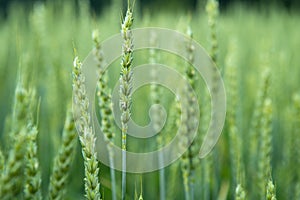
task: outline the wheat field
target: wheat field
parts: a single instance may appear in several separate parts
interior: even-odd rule
[[[264,199],[268,200],[283,199],[300,199],[300,86],[300,66],[299,13],[286,11],[274,6],[263,9],[255,9],[237,5],[219,13],[217,1],[209,0],[199,6],[194,12],[141,11],[135,6],[129,6],[129,11],[121,13],[121,7],[118,1],[107,7],[99,14],[92,13],[86,0],[76,4],[71,1],[48,1],[44,3],[36,3],[31,10],[15,3],[11,6],[7,18],[0,18],[0,172],[0,199],[173,199],[214,199],[222,200],[229,199]],[[179,126],[184,125],[188,131],[193,128],[190,122],[193,116],[191,111],[185,120],[180,120],[180,108],[173,95],[167,88],[147,85],[133,92],[128,89],[135,77],[132,71],[136,66],[145,63],[159,63],[173,67],[189,81],[198,98],[200,112],[199,125],[196,139],[184,154],[172,164],[156,171],[145,173],[126,173],[111,169],[96,158],[100,153],[95,146],[95,136],[87,108],[90,102],[86,96],[82,71],[82,63],[89,53],[93,52],[99,66],[103,64],[101,49],[101,41],[121,32],[123,36],[123,42],[129,46],[120,46],[121,57],[113,62],[106,72],[99,70],[95,73],[104,77],[97,82],[96,106],[100,126],[109,149],[113,143],[125,151],[146,152],[162,147],[173,138]],[[202,160],[198,156],[200,145],[209,123],[211,110],[210,99],[203,78],[193,70],[190,64],[175,56],[159,50],[130,51],[131,43],[134,47],[134,40],[129,33],[131,29],[145,27],[164,27],[181,32],[201,44],[218,67],[225,85],[227,101],[226,119],[222,134],[212,152]],[[140,141],[127,135],[127,117],[131,116],[136,123],[144,126],[149,123],[149,109],[153,103],[164,105],[168,116],[164,128],[158,136]],[[117,127],[113,117],[110,95],[119,79],[121,79],[122,129]],[[79,118],[74,117],[72,106],[72,99],[80,102]],[[188,97],[185,106],[192,107],[195,103]],[[111,167],[116,163],[110,161]]]

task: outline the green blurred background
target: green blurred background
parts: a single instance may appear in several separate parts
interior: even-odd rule
[[[206,0],[167,0],[169,1],[161,0],[140,0],[136,2],[138,2],[139,6],[139,11],[141,12],[146,9],[160,9],[167,10],[174,9],[187,10],[191,10],[196,11],[197,6],[206,4]],[[267,7],[273,6],[275,5],[287,10],[299,10],[300,2],[297,0],[220,0],[219,2],[221,10],[225,10],[237,3],[246,5],[250,7],[262,8]],[[2,16],[7,16],[7,12],[9,7],[13,4],[17,3],[32,9],[32,5],[36,2],[50,2],[53,0],[0,0],[0,8]],[[103,12],[103,10],[110,6],[114,0],[89,0],[92,11],[98,14]],[[78,7],[80,1],[81,0],[65,0],[74,2]],[[124,7],[127,1],[124,1]]]

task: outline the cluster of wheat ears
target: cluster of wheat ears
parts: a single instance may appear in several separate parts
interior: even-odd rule
[[[51,109],[67,110],[65,114],[60,113],[56,120],[43,115],[43,99],[39,98],[43,88],[36,88],[30,80],[30,74],[38,77],[39,73],[23,66],[19,67],[18,75],[11,114],[6,118],[4,131],[0,138],[6,141],[0,143],[0,200],[19,199],[80,199],[84,197],[88,199],[181,199],[234,199],[238,200],[255,199],[277,200],[277,181],[273,171],[272,157],[274,149],[273,135],[274,119],[274,93],[272,73],[267,52],[264,58],[259,88],[255,90],[256,96],[251,112],[247,134],[243,134],[246,130],[241,128],[241,115],[238,108],[241,103],[241,91],[239,73],[239,43],[234,39],[230,40],[224,57],[219,56],[218,26],[219,14],[218,1],[208,0],[205,7],[208,21],[209,39],[209,55],[214,63],[226,66],[220,69],[225,83],[228,102],[223,138],[217,146],[217,152],[213,152],[206,158],[200,161],[198,154],[203,136],[210,119],[205,113],[210,113],[210,100],[207,94],[201,100],[200,106],[201,118],[197,137],[191,143],[188,133],[199,125],[192,123],[196,114],[193,108],[196,100],[191,96],[192,92],[198,90],[199,79],[193,67],[185,62],[183,74],[192,87],[186,89],[183,94],[183,106],[190,108],[182,117],[180,104],[174,98],[165,100],[161,97],[165,91],[155,84],[147,91],[150,95],[150,103],[162,104],[167,101],[169,105],[167,125],[156,137],[154,143],[157,148],[163,147],[170,138],[164,134],[175,132],[177,127],[182,126],[181,138],[183,147],[190,142],[191,144],[179,160],[170,166],[160,169],[154,174],[134,175],[126,173],[126,152],[128,148],[128,123],[133,113],[132,108],[134,104],[132,91],[134,59],[138,57],[134,51],[134,39],[131,31],[134,23],[134,13],[130,2],[121,24],[121,35],[123,40],[121,61],[118,68],[120,86],[119,91],[119,107],[121,111],[121,130],[117,130],[114,120],[110,86],[111,78],[108,72],[103,70],[104,61],[100,37],[102,33],[97,29],[92,32],[93,52],[97,65],[97,73],[98,77],[96,99],[100,125],[109,153],[109,167],[102,165],[97,156],[96,138],[89,111],[90,101],[87,96],[85,85],[86,78],[82,71],[82,63],[75,49],[72,73],[72,83],[65,83],[73,88],[73,99],[77,106],[72,109],[71,101],[63,103],[58,102],[64,98],[64,89],[52,94],[46,105]],[[292,135],[284,144],[289,144],[284,165],[279,169],[289,169],[285,166],[295,166],[287,175],[294,173],[293,177],[289,177],[285,180],[287,193],[280,191],[281,196],[289,195],[285,198],[300,199],[300,172],[297,168],[299,162],[300,128],[300,95],[294,94],[289,107],[291,119],[290,130]],[[53,160],[44,148],[50,147],[38,144],[49,144],[39,138],[46,131],[40,121],[49,121],[48,127],[59,127],[59,119],[65,118],[64,127],[46,130],[50,132],[61,132],[60,140],[53,143],[56,154]],[[47,27],[43,24],[45,8],[39,6],[30,20],[38,36],[43,39]],[[112,144],[119,144],[122,151],[122,172],[115,171]],[[48,65],[51,63],[45,53],[47,44],[40,40],[34,48],[38,48],[42,51],[35,53],[42,58],[36,63]],[[84,174],[78,187],[75,183],[70,187],[71,178],[78,181],[74,176],[80,168],[73,168],[78,163],[83,164]],[[160,51],[151,48],[147,55],[148,61],[153,64],[160,62]],[[191,42],[187,42],[186,49],[189,64],[194,62],[194,48]],[[55,74],[58,82],[65,77],[58,67],[47,72],[50,76]],[[157,127],[161,127],[161,113],[157,109],[152,120]],[[187,38],[191,40],[195,37],[189,21],[185,26]],[[75,156],[78,149],[82,151],[82,158]],[[47,160],[46,164],[40,163],[39,159]],[[72,112],[77,112],[79,117],[75,118]],[[55,81],[46,84],[57,86]],[[20,63],[26,63],[25,55]],[[82,19],[88,14],[82,13]],[[76,160],[83,158],[83,163]],[[152,37],[152,43],[157,42]],[[52,140],[50,135],[46,140]],[[219,150],[226,152],[218,154]],[[66,13],[70,12],[66,6]],[[38,155],[41,151],[45,155]],[[154,71],[152,76],[157,76]],[[224,170],[218,168],[223,166]],[[161,157],[160,162],[165,158]]]

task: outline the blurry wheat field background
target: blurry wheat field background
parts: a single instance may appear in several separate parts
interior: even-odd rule
[[[236,189],[238,184],[242,184],[247,198],[240,199],[260,199],[260,184],[267,185],[269,179],[274,183],[277,199],[300,199],[300,85],[300,37],[300,14],[295,12],[288,12],[276,7],[257,10],[241,6],[236,6],[220,13],[217,19],[217,28],[218,56],[216,62],[224,79],[227,96],[227,113],[233,115],[236,135],[231,135],[232,125],[227,118],[223,132],[217,144],[208,157],[200,160],[195,172],[194,199],[236,199]],[[5,164],[13,143],[9,135],[15,125],[12,120],[17,82],[21,76],[26,86],[36,88],[36,96],[33,111],[33,117],[38,124],[37,152],[41,177],[41,189],[43,197],[47,198],[50,177],[53,169],[53,161],[61,144],[61,136],[68,106],[72,100],[72,65],[74,57],[73,47],[75,47],[79,57],[82,61],[93,48],[92,31],[98,28],[101,41],[120,32],[121,8],[117,5],[105,8],[99,16],[89,11],[88,3],[81,0],[78,6],[70,1],[49,1],[44,4],[38,3],[29,11],[18,4],[11,6],[6,19],[0,17],[0,149],[4,156],[4,162],[0,168],[0,174],[4,173]],[[205,13],[205,4],[192,13],[176,12],[146,11],[142,13],[134,9],[133,14],[134,19],[133,28],[151,27],[161,27],[173,29],[185,33],[186,28],[190,25],[194,38],[209,52],[211,44],[207,13]],[[135,194],[142,195],[144,199],[159,199],[159,174],[158,171],[144,174],[127,174],[127,199],[136,199]],[[81,147],[78,143],[67,181],[65,199],[84,199],[84,167],[81,152]],[[184,185],[179,160],[165,168],[166,199],[184,199]],[[148,86],[133,94],[132,117],[138,124],[146,125],[149,121],[148,111],[151,104]],[[100,191],[104,199],[111,199],[111,183],[109,169],[106,165],[100,164],[100,173],[99,178],[101,185]],[[272,101],[270,123],[265,122],[264,116],[269,110],[260,109],[261,115],[255,113],[261,92],[266,86],[268,91],[267,97]],[[109,70],[109,87],[113,88],[120,75],[120,60],[117,60]],[[159,62],[173,66],[184,74],[180,61],[176,58],[165,56],[163,52]],[[203,79],[198,75],[200,106],[209,112],[207,100],[201,93],[204,88]],[[133,66],[148,61],[148,54],[136,52]],[[262,180],[257,176],[265,163],[269,163],[267,179]],[[121,190],[121,173],[116,171],[117,193]],[[271,79],[264,85],[264,73],[268,68]],[[174,133],[177,127],[169,120],[166,125]],[[236,164],[235,151],[239,151],[240,159],[239,167]],[[172,96],[166,92],[168,97],[163,104],[167,106]],[[121,142],[119,129],[116,133],[117,144]],[[254,121],[261,121],[261,125],[257,127],[253,126]],[[239,168],[241,177],[237,178],[235,173]],[[200,123],[201,130],[206,128],[207,124]],[[265,157],[259,154],[267,149]],[[12,199],[22,199],[22,194]],[[234,139],[239,140],[239,147]],[[172,110],[171,105],[167,110]],[[267,135],[263,135],[264,130]]]

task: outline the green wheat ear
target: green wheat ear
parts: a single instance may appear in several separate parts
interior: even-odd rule
[[[27,137],[27,130],[28,129],[24,128],[18,133],[18,138],[14,144],[12,149],[9,152],[9,153],[4,170],[4,171],[1,175],[1,181],[0,179],[1,184],[0,193],[0,199],[5,200],[13,199],[15,197],[16,199],[20,193],[20,184],[23,183],[22,179],[24,178],[23,173],[24,153],[26,149]]]
[[[214,0],[208,0],[206,6],[206,11],[208,15],[208,23],[210,31],[210,49],[209,54],[214,62],[217,63],[218,46],[217,35],[217,31],[216,24],[219,13],[219,6],[218,1]]]
[[[27,200],[38,200],[42,199],[41,190],[41,175],[39,167],[39,164],[37,156],[37,139],[38,131],[36,126],[33,126],[29,125],[29,130],[28,137],[29,137],[28,141],[28,145],[26,155],[25,181],[26,180],[24,191],[24,198]]]
[[[132,71],[133,51],[133,39],[131,30],[133,19],[131,8],[128,3],[128,8],[125,17],[121,26],[121,34],[123,39],[122,54],[121,66],[120,89],[120,98],[119,105],[121,112],[122,147],[122,200],[126,199],[125,198],[126,192],[126,159],[127,139],[128,124],[130,119],[131,111],[131,107],[132,99],[131,101],[132,89],[132,85],[133,75]]]
[[[62,143],[58,152],[58,155],[55,157],[54,162],[53,170],[52,174],[50,178],[49,193],[49,199],[57,200],[64,199],[65,194],[67,185],[67,181],[72,162],[75,154],[75,150],[77,142],[77,133],[75,129],[75,126],[72,111],[71,113],[71,108],[68,109],[62,136]]]
[[[266,187],[268,178],[271,171],[271,153],[272,149],[271,144],[272,135],[271,137],[272,115],[272,101],[268,98],[266,98],[263,105],[263,114],[261,120],[261,124],[260,141],[261,143],[259,148],[259,152],[258,159],[259,159],[258,166],[258,174],[260,189],[260,194],[262,198],[264,197],[266,192],[265,187]]]
[[[94,52],[94,56],[97,63],[98,71],[98,77],[99,79],[97,83],[97,95],[100,112],[101,121],[100,122],[100,127],[106,141],[109,155],[110,173],[111,178],[112,196],[112,200],[117,200],[116,182],[114,166],[114,156],[112,148],[114,141],[113,121],[112,106],[112,102],[110,92],[108,88],[108,76],[105,72],[103,67],[104,67],[105,62],[103,57],[103,53],[101,47],[99,34],[98,30],[94,30],[92,37],[95,45]]]
[[[214,0],[208,0],[206,4],[206,11],[208,16],[209,36],[210,47],[209,50],[209,55],[214,63],[218,66],[218,51],[217,28],[217,20],[219,13],[219,6],[218,1]],[[214,166],[213,157],[212,155],[203,160],[204,178],[204,198],[210,198],[210,196],[214,197],[217,193],[218,183],[215,171],[212,170]],[[212,89],[212,93],[217,93],[219,89],[218,84],[218,73],[217,69],[213,66],[213,73],[211,77],[213,81]],[[208,122],[208,118],[207,111],[209,106],[207,105],[203,107],[204,113],[204,123],[202,123],[203,129]],[[211,121],[216,120],[216,113],[212,112]],[[210,190],[211,186],[213,190],[211,195]],[[206,94],[206,100],[209,99]],[[214,155],[217,152],[213,152]]]
[[[243,154],[242,141],[242,132],[238,129],[237,118],[238,96],[238,86],[237,63],[237,41],[231,40],[229,44],[228,51],[225,61],[225,79],[228,102],[227,116],[226,123],[228,129],[229,135],[229,145],[230,145],[229,149],[230,155],[233,184],[232,185],[236,188],[235,195],[235,199],[245,199],[244,178],[244,164],[242,158]]]
[[[276,197],[276,190],[275,185],[274,185],[272,180],[270,179],[267,184],[266,189],[266,200],[274,200],[278,199]]]
[[[31,118],[32,104],[34,96],[34,90],[26,90],[23,85],[22,80],[19,79],[17,85],[15,92],[15,96],[13,108],[13,116],[12,121],[14,125],[11,131],[9,136],[12,144],[12,149],[9,151],[5,166],[0,178],[0,185],[2,186],[0,189],[0,199],[10,199],[13,197],[17,198],[21,194],[24,181],[23,182],[24,174],[24,154],[27,150],[27,144],[28,138],[27,134],[29,130],[28,129],[27,124]]]
[[[19,80],[15,92],[14,102],[13,109],[13,114],[12,121],[13,127],[12,125],[12,130],[11,137],[13,142],[17,136],[19,132],[22,128],[27,126],[28,121],[30,121],[32,116],[31,117],[32,106],[34,106],[30,103],[32,102],[35,91],[33,90],[28,90],[24,88],[24,83],[23,85],[22,80]]]
[[[77,129],[79,132],[79,137],[82,148],[82,153],[84,161],[85,171],[85,176],[84,180],[85,184],[85,197],[90,200],[101,199],[100,188],[100,184],[98,176],[99,176],[99,164],[97,158],[95,147],[96,138],[93,131],[91,124],[91,117],[88,110],[89,106],[89,101],[86,95],[85,82],[85,78],[82,72],[82,64],[76,56],[73,63],[73,85],[74,101],[79,107],[74,109],[78,112],[80,116],[76,120],[78,125]]]
[[[256,175],[254,176],[247,177],[251,180],[250,183],[256,181],[261,180],[259,187],[256,185],[251,184],[252,190],[258,191],[248,195],[255,196],[259,194],[262,199],[265,195],[264,193],[265,189],[265,182],[267,179],[269,174],[266,172],[262,173],[263,163],[268,163],[268,161],[264,161],[264,158],[259,157],[264,157],[260,151],[260,147],[261,149],[263,145],[266,151],[266,144],[262,145],[258,143],[262,141],[261,138],[262,136],[266,136],[265,132],[267,127],[263,128],[263,122],[265,123],[266,117],[264,112],[264,108],[266,99],[268,99],[270,91],[271,81],[271,74],[269,68],[266,68],[262,75],[262,82],[259,87],[257,96],[255,100],[255,104],[250,126],[249,135],[249,147],[248,151],[249,157],[249,164],[247,166],[251,174],[252,173]],[[261,166],[259,172],[261,173],[257,173],[258,166],[257,165],[258,158],[260,159],[259,162]],[[264,138],[268,140],[269,133],[267,133],[267,137]],[[264,142],[268,142],[265,139]]]
[[[196,88],[195,87],[196,77],[194,68],[188,64],[185,71],[185,76],[191,87],[185,86],[183,93],[183,100],[184,104],[182,105],[186,108],[189,108],[186,114],[188,115],[182,117],[181,126],[185,128],[182,131],[182,137],[183,145],[184,147],[187,143],[190,144],[187,151],[182,155],[181,160],[181,164],[184,183],[185,199],[194,199],[194,195],[195,171],[196,168],[199,163],[199,159],[197,155],[199,150],[197,142],[191,140],[189,134],[194,131],[196,131],[197,125],[194,119],[199,117],[195,111],[194,106],[197,105],[197,99],[192,95]],[[188,62],[193,65],[194,59],[194,50],[195,48],[192,42],[192,31],[189,26],[187,30],[188,40],[186,46],[186,51],[188,55]]]
[[[235,200],[245,200],[246,198],[246,194],[244,189],[241,184],[239,184],[236,186],[235,195]]]
[[[269,96],[270,84],[271,75],[269,69],[266,69],[263,74],[262,77],[262,82],[258,91],[258,96],[256,97],[254,110],[253,115],[251,121],[250,134],[249,132],[250,142],[249,154],[250,158],[250,165],[255,165],[257,153],[258,143],[257,145],[256,139],[258,138],[258,134],[261,129],[261,121],[263,113],[263,106],[265,99]]]

